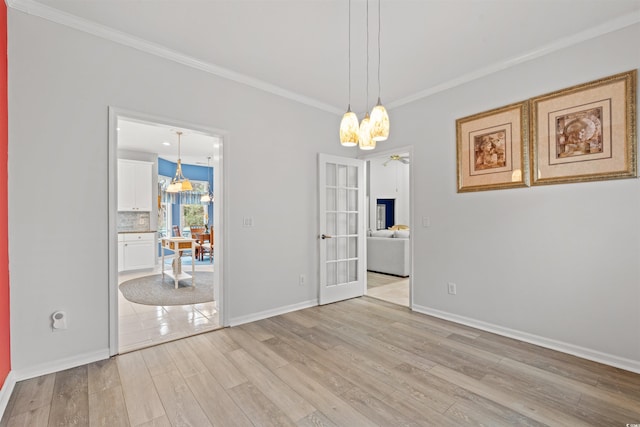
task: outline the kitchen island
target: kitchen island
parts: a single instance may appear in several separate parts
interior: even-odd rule
[[[166,237],[161,239],[162,253],[162,278],[164,282],[165,274],[174,280],[175,289],[178,289],[178,282],[181,280],[191,278],[191,286],[195,288],[195,283],[194,278],[195,274],[195,244],[196,240],[182,237]],[[182,271],[181,255],[183,251],[190,251],[192,252],[191,274]],[[168,249],[174,252],[170,270],[165,268],[165,253],[164,249]]]

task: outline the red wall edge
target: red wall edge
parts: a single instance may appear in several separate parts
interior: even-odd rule
[[[10,320],[9,311],[10,307],[9,288],[8,237],[8,203],[7,186],[8,170],[7,166],[8,160],[8,104],[7,47],[7,6],[3,0],[0,9],[0,128],[0,387],[2,387],[11,369],[10,336]]]

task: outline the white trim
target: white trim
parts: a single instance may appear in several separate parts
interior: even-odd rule
[[[7,376],[1,389],[0,390],[0,419],[2,419],[4,415],[4,411],[5,411],[9,400],[14,388],[17,381],[14,377],[13,371],[10,371]]]
[[[640,362],[610,354],[564,342],[516,330],[458,315],[418,305],[414,305],[413,310],[420,313],[447,320],[472,327],[478,329],[543,347],[569,354],[582,358],[615,367],[640,374]]]
[[[97,351],[81,354],[70,357],[47,362],[27,368],[22,370],[14,371],[15,375],[15,382],[20,381],[41,376],[92,363],[98,361],[107,359],[110,357],[108,347]]]
[[[220,139],[218,151],[220,159],[213,162],[215,176],[214,181],[216,202],[214,206],[214,229],[223,231],[216,232],[216,245],[217,249],[214,261],[214,294],[218,295],[220,324],[227,327],[228,309],[226,271],[227,260],[224,255],[227,250],[225,236],[227,230],[225,218],[228,210],[224,197],[226,193],[227,179],[224,164],[228,161],[226,148],[229,140],[229,132],[220,129],[154,115],[128,110],[113,106],[109,106],[109,130],[108,147],[109,165],[108,192],[109,202],[108,207],[109,219],[109,346],[111,355],[119,354],[118,333],[118,288],[117,257],[117,228],[116,224],[117,210],[117,122],[119,118],[126,118],[168,126],[194,130]]]
[[[266,82],[196,58],[168,48],[94,22],[53,8],[32,0],[7,0],[8,6],[19,11],[85,32],[116,43],[126,46],[199,70],[285,98],[289,99],[335,114],[343,114],[342,110],[319,101]]]
[[[316,299],[307,301],[264,311],[244,316],[235,317],[229,320],[229,325],[233,327],[244,324],[291,312],[307,308],[318,306],[318,300]]]
[[[63,25],[160,57],[233,81],[325,111],[339,115],[343,114],[344,110],[283,88],[211,63],[203,61],[168,48],[74,15],[53,8],[33,0],[6,0],[7,5],[12,8]],[[524,54],[499,62],[397,100],[387,104],[387,109],[392,109],[438,93],[559,50],[624,28],[640,22],[640,11],[635,11],[586,30],[555,41],[547,45]]]
[[[405,152],[409,153],[410,160],[409,169],[409,197],[410,201],[409,212],[409,226],[411,231],[411,238],[409,239],[410,251],[409,290],[409,309],[413,311],[414,299],[413,301],[414,291],[414,241],[417,234],[414,225],[414,203],[415,199],[414,188],[414,171],[413,167],[414,155],[414,145],[409,145],[390,149],[372,152],[360,153],[358,158],[367,161],[378,158]],[[366,181],[367,188],[370,183],[370,172],[366,175],[369,177]],[[370,201],[367,202],[367,215],[369,216]],[[364,194],[370,194],[369,187]],[[365,295],[368,288],[368,284],[365,288]],[[365,257],[367,256],[365,250]]]
[[[444,91],[467,83],[526,62],[594,38],[603,35],[622,29],[640,22],[640,11],[636,11],[625,15],[578,33],[557,40],[545,46],[523,54],[488,66],[471,72],[416,93],[411,95],[386,104],[388,109],[392,109]]]

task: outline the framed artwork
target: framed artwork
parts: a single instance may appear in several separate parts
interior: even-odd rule
[[[531,99],[531,185],[538,185],[625,178],[637,176],[636,155],[636,114],[635,116],[637,69],[540,96]]]
[[[521,187],[529,186],[528,157],[528,102],[524,101],[456,120],[457,146],[457,192],[466,192]]]

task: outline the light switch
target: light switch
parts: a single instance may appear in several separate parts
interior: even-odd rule
[[[243,217],[243,227],[253,227],[254,224],[253,217]]]
[[[422,219],[422,226],[426,228],[429,227],[430,227],[430,218],[427,216],[423,216]]]

